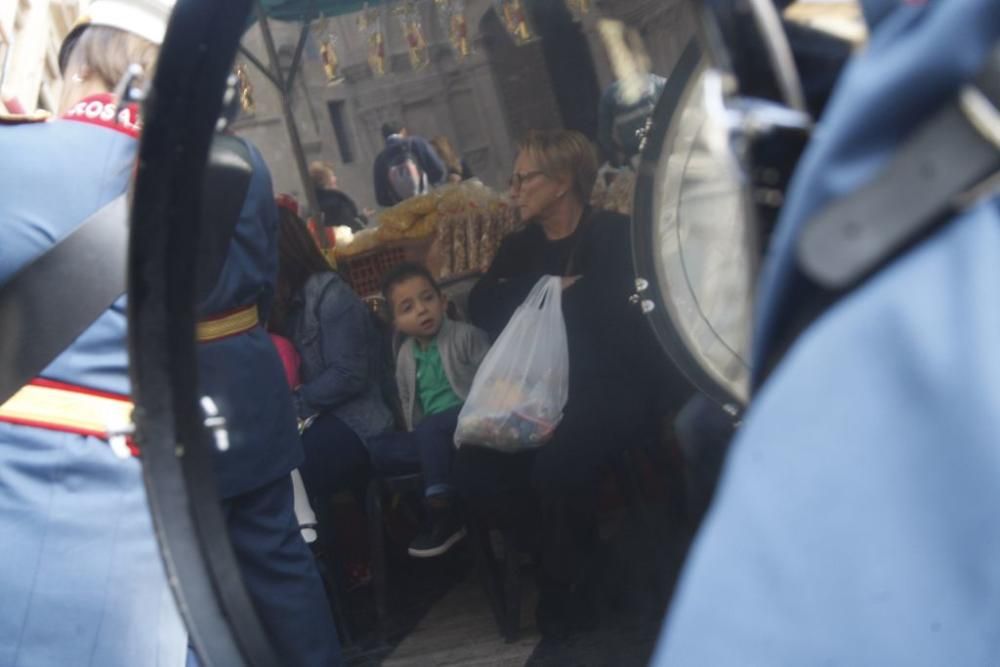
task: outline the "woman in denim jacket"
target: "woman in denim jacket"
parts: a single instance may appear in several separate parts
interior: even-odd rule
[[[379,347],[379,337],[366,306],[339,274],[331,270],[303,223],[293,211],[280,205],[279,268],[271,329],[292,340],[301,357],[301,383],[293,392],[300,424],[305,426],[301,436],[306,459],[300,471],[309,495],[321,502],[332,494],[361,482],[367,474],[369,459],[366,443],[368,438],[388,432],[393,426],[393,416],[384,399],[381,384],[385,370]]]

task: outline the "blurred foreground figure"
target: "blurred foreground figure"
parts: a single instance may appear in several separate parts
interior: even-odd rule
[[[713,507],[692,550],[653,663],[657,665],[983,665],[996,663],[1000,590],[1000,528],[995,517],[1000,498],[1000,310],[995,305],[1000,276],[1000,199],[996,178],[1000,162],[1000,120],[996,108],[1000,83],[1000,4],[993,0],[929,2],[864,2],[871,43],[845,71],[798,169],[772,242],[759,293],[754,360],[758,393],[734,442]]]
[[[183,665],[187,637],[165,577],[146,501],[139,459],[120,446],[116,455],[105,436],[110,422],[128,423],[130,412],[125,301],[122,295],[35,379],[0,406],[0,543],[4,549],[0,569],[0,666],[21,667]],[[0,123],[0,286],[63,239],[79,225],[126,192],[138,149],[138,113],[133,104],[119,110],[111,93],[133,63],[151,74],[173,1],[96,0],[88,6],[89,24],[77,26],[64,43],[60,60],[66,79],[59,118],[50,122]],[[49,332],[24,330],[25,321],[4,321],[3,345],[18,345],[22,336],[44,336]],[[83,291],[88,286],[68,284],[58,288]],[[126,223],[123,205],[119,221]]]
[[[214,468],[228,533],[248,593],[271,641],[286,667],[330,667],[342,664],[337,634],[313,554],[303,540],[295,513],[291,472],[304,462],[294,407],[281,360],[263,324],[271,315],[278,264],[278,218],[270,173],[259,150],[247,140],[230,135],[215,136],[213,151],[244,162],[251,171],[245,191],[231,194],[218,187],[205,189],[218,197],[229,197],[242,202],[235,224],[229,219],[228,236],[209,244],[223,251],[199,269],[215,278],[207,292],[199,295],[198,352],[199,392],[217,402],[220,413],[226,417],[229,449],[214,452]],[[208,220],[221,230],[223,220]]]

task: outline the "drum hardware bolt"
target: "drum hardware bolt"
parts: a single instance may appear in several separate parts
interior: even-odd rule
[[[652,128],[652,119],[650,117],[643,127],[635,131],[635,135],[639,140],[639,149],[640,153],[644,151],[649,136]]]
[[[205,415],[204,426],[209,429],[215,442],[216,449],[221,452],[229,451],[230,443],[226,426],[226,418],[220,415],[217,405],[211,397],[207,396],[203,396],[200,400],[201,407]]]
[[[652,301],[642,298],[642,293],[646,291],[649,287],[649,281],[640,277],[635,280],[636,292],[629,296],[629,303],[632,305],[640,305],[643,314],[647,314],[653,310],[655,306]]]
[[[126,459],[132,457],[132,452],[128,444],[129,439],[135,434],[135,424],[130,422],[125,424],[114,424],[108,426],[106,434],[110,448],[116,457],[122,459]]]
[[[225,115],[225,111],[235,100],[238,94],[238,84],[239,80],[235,74],[230,74],[227,79],[226,84],[226,89],[223,98],[223,114],[218,120],[216,124],[216,132],[221,132],[225,130],[229,122]]]

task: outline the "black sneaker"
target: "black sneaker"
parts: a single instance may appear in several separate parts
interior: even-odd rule
[[[420,534],[410,544],[408,552],[411,556],[419,558],[428,558],[438,556],[445,553],[466,535],[466,528],[458,517],[457,513],[449,508],[445,510],[431,511],[431,529]]]

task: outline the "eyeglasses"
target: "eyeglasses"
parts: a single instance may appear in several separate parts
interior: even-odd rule
[[[520,190],[524,183],[540,175],[545,175],[545,172],[539,170],[535,170],[522,173],[514,172],[510,180],[509,185],[511,189]]]

